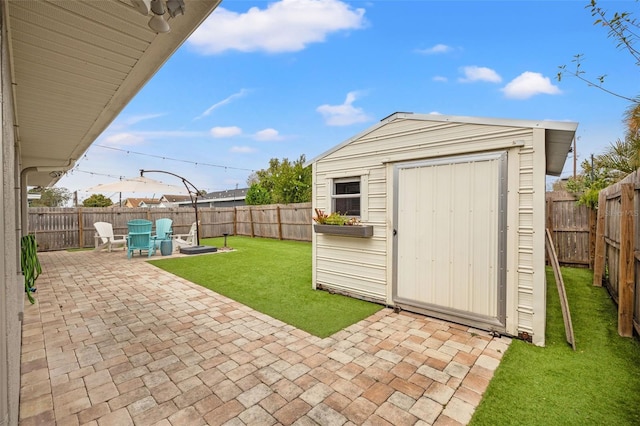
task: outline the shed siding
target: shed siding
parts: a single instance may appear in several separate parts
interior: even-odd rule
[[[387,175],[387,163],[508,149],[508,188],[509,194],[507,247],[516,253],[508,253],[507,268],[516,269],[507,271],[507,332],[514,335],[523,331],[534,335],[534,287],[534,251],[535,243],[534,190],[537,182],[544,181],[544,143],[533,148],[533,129],[529,128],[449,122],[431,122],[423,120],[397,119],[376,128],[314,162],[314,206],[329,212],[331,206],[330,193],[331,177],[357,175],[365,171],[368,183],[366,201],[367,218],[362,223],[374,225],[374,237],[364,239],[313,234],[314,263],[314,286],[319,285],[391,304],[391,251],[392,243],[386,239],[392,235],[390,203],[392,174]],[[534,155],[542,158],[542,176],[536,176],[541,171],[534,166]]]

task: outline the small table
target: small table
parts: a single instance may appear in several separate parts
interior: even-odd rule
[[[163,256],[171,255],[173,250],[172,244],[172,240],[162,240],[160,244],[160,249],[162,257]]]

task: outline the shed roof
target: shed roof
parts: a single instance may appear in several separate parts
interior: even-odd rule
[[[461,123],[528,128],[536,128],[545,129],[546,173],[558,177],[561,173],[572,143],[578,124],[577,122],[540,120],[542,121],[495,118],[439,115],[435,114],[421,114],[396,112],[382,120],[378,123],[353,137],[337,145],[307,162],[305,166],[310,165],[320,160],[356,140],[391,122],[401,120],[414,120]]]

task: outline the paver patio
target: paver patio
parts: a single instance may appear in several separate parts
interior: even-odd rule
[[[59,252],[39,253],[44,272],[37,281],[36,305],[26,305],[23,327],[20,424],[163,425],[263,425],[284,424],[358,425],[467,424],[511,339],[414,314],[386,309],[323,340],[148,264],[145,256],[127,260],[125,252]]]

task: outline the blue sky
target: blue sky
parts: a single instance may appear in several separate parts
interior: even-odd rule
[[[618,49],[603,27],[594,26],[586,1],[379,1],[298,0],[264,1],[225,0],[139,93],[57,186],[78,192],[80,201],[90,195],[83,188],[139,175],[139,169],[161,169],[182,175],[201,189],[212,191],[244,187],[251,171],[266,168],[270,158],[312,158],[364,130],[396,111],[469,116],[578,122],[578,161],[600,152],[625,133],[621,117],[629,103],[569,77],[556,81],[559,64],[571,67],[574,54],[584,54],[583,68],[591,79],[606,73],[606,88],[629,97],[640,95],[639,69],[629,54]],[[610,11],[640,11],[639,2],[600,2]],[[179,184],[178,180],[166,175],[148,175],[156,180]],[[572,175],[572,157],[567,158],[563,176]]]

